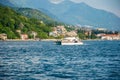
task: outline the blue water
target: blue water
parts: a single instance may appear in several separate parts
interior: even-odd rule
[[[84,41],[85,44],[80,46],[65,46],[57,45],[53,42],[0,42],[0,80],[120,80],[120,41]]]

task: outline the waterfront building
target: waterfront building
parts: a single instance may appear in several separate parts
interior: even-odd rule
[[[120,36],[117,34],[105,34],[107,35],[102,35],[101,38],[103,40],[120,40]]]
[[[28,35],[26,34],[22,34],[20,35],[22,40],[27,40],[28,39]]]
[[[7,34],[3,33],[1,34],[0,35],[0,39],[2,40],[6,40],[7,38]]]
[[[61,35],[65,36],[65,35],[67,31],[64,26],[56,26],[58,27],[54,27],[52,32],[49,33],[49,36],[52,36],[57,37]]]

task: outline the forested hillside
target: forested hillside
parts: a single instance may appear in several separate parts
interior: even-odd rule
[[[48,25],[53,26],[54,26],[55,23],[56,25],[59,24],[64,24],[59,22],[58,22],[54,20],[44,13],[38,10],[29,8],[16,8],[15,10],[19,13],[29,18],[34,18],[40,20],[41,20]],[[54,23],[54,24],[53,25],[53,23]]]
[[[33,18],[29,18],[25,16],[21,15],[23,14],[18,13],[12,9],[11,8],[0,5],[0,33],[4,33],[7,34],[8,38],[11,39],[15,39],[20,38],[20,33],[17,32],[17,30],[21,31],[21,34],[28,34],[29,36],[30,37],[31,37],[30,33],[34,31],[35,32],[37,32],[37,37],[40,38],[48,38],[48,34],[51,30],[51,27],[53,26],[48,25],[43,21],[39,19],[40,20]],[[51,23],[52,25],[52,22]]]

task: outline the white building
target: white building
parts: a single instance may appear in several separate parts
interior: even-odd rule
[[[0,39],[2,40],[6,40],[7,38],[7,34],[3,33],[1,34],[0,35]]]
[[[27,40],[28,39],[28,35],[26,34],[22,34],[20,35],[22,40]]]
[[[120,35],[116,34],[107,34],[100,37],[102,38],[100,39],[105,40],[120,40]]]

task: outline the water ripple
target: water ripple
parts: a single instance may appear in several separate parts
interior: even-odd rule
[[[0,80],[119,80],[120,78],[120,45],[120,41],[98,41],[100,42],[94,41],[85,41],[84,43],[88,45],[76,46],[64,46],[56,45],[52,42],[0,42],[0,52]]]

